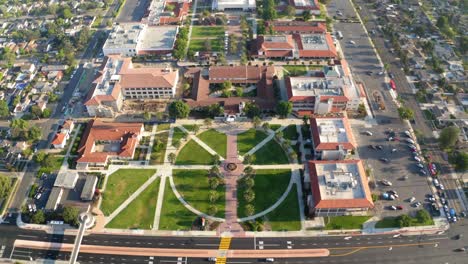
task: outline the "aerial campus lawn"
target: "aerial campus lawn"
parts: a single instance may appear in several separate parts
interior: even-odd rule
[[[165,185],[164,192],[164,197],[162,206],[161,211],[161,215],[159,225],[159,230],[190,230],[193,222],[196,220],[197,216],[187,209],[177,198],[173,192],[171,188],[169,180],[167,180]]]
[[[193,140],[191,140],[184,145],[177,156],[176,161],[176,165],[209,165],[213,164],[213,156],[207,151],[197,143]]]
[[[255,214],[262,212],[274,204],[283,194],[285,192],[290,181],[291,171],[287,169],[269,169],[267,170],[257,170],[254,179],[255,184],[253,190],[255,194],[255,198],[252,204],[255,208]],[[237,199],[238,197],[238,217],[246,217],[245,206],[247,203],[244,198],[245,186],[240,179],[238,186]]]
[[[195,52],[198,51],[207,51],[218,52],[223,50],[224,44],[224,40],[220,38],[215,38],[211,39],[208,39],[211,47],[211,50],[207,50],[206,43],[207,39],[191,39],[189,46],[189,49]]]
[[[156,130],[157,132],[162,131],[169,130],[170,128],[170,124],[158,124],[157,126],[157,130]]]
[[[109,176],[105,189],[102,195],[101,211],[107,216],[111,214],[114,210],[132,194],[157,171],[153,169],[120,169]]]
[[[158,193],[160,182],[160,178],[157,178],[154,182],[149,185],[144,191],[121,212],[106,226],[107,228],[130,229],[151,229],[154,221],[155,211],[157,200]]]
[[[384,218],[376,223],[375,227],[378,228],[393,228],[400,227],[398,221],[398,217],[384,217]],[[434,225],[434,222],[432,218],[429,221],[425,222],[420,222],[418,218],[416,217],[411,217],[410,215],[410,226],[417,226]]]
[[[210,129],[198,135],[197,136],[197,137],[209,146],[221,156],[226,158],[227,146],[227,135],[223,133],[221,133],[213,129]]]
[[[208,171],[204,170],[173,170],[173,176],[174,182],[178,191],[187,203],[188,203],[193,207],[202,212],[208,214],[208,207],[212,204],[209,199],[210,188],[208,178]],[[216,189],[219,199],[214,203],[218,210],[215,216],[224,218],[225,210],[225,186],[221,184]]]
[[[285,152],[279,143],[272,139],[251,155],[253,159],[253,164],[262,165],[287,164],[289,163],[288,157]]]
[[[192,40],[197,38],[218,37],[224,37],[225,32],[225,28],[222,26],[193,26],[192,29]]]
[[[307,69],[305,65],[283,65],[283,69],[285,70],[285,74],[283,75],[290,76],[303,76],[307,74]]]
[[[164,163],[164,158],[166,150],[169,132],[167,131],[155,135],[154,142],[153,144],[150,162],[151,165],[156,164],[160,164]]]
[[[238,150],[241,155],[243,155],[249,151],[267,137],[267,134],[266,134],[262,131],[254,129],[250,129],[244,133],[238,134],[237,139]]]
[[[295,231],[301,229],[300,214],[299,205],[296,186],[293,186],[291,190],[285,200],[275,209],[271,212],[265,216],[266,223],[270,225],[272,231]]]
[[[180,141],[183,137],[187,135],[186,133],[179,128],[175,127],[173,130],[172,145],[177,144],[174,142],[180,142]]]
[[[278,130],[281,126],[280,124],[270,124],[270,129],[274,131]]]
[[[335,217],[325,217],[325,228],[326,230],[347,229],[362,229],[362,224],[368,220],[372,216],[337,216]]]

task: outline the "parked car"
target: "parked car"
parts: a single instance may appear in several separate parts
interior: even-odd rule
[[[380,158],[379,160],[383,162],[388,163],[390,162],[388,158]]]
[[[370,136],[374,135],[373,134],[372,132],[368,131],[364,131],[363,134]]]
[[[414,156],[414,158],[417,162],[421,162],[421,160],[418,156]]]
[[[412,139],[408,138],[405,139],[406,142],[414,145],[415,143]]]
[[[381,183],[382,184],[386,186],[392,186],[392,183],[389,181],[384,179],[380,181]]]
[[[417,199],[415,197],[411,197],[408,199],[409,203],[415,202],[414,201]]]
[[[395,207],[399,210],[403,210],[404,207],[401,205],[399,205]]]
[[[420,163],[418,163],[417,166],[422,169],[423,168],[425,168],[423,167],[425,166]]]
[[[388,209],[393,210],[397,210],[397,207],[396,207],[392,205],[393,206],[389,206]]]

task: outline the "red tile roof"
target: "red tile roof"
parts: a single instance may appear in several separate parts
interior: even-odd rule
[[[310,119],[310,123],[311,133],[313,141],[314,147],[317,151],[328,150],[338,150],[339,146],[342,146],[346,150],[350,150],[355,149],[356,145],[354,137],[350,125],[346,116],[346,113],[344,117],[321,117],[317,116]],[[329,119],[342,120],[347,137],[348,141],[346,142],[321,142],[320,137],[320,133],[318,125],[321,119]]]
[[[62,133],[57,133],[54,138],[51,144],[54,145],[61,145],[66,139],[66,134]]]
[[[325,33],[327,30],[325,22],[305,21],[267,21],[264,26],[267,28],[271,27],[274,32],[281,33],[289,34],[296,33]]]
[[[91,120],[87,125],[78,149],[80,156],[76,162],[103,163],[107,162],[108,156],[117,156],[125,158],[131,158],[139,141],[138,138],[144,125],[140,123],[107,123],[97,120]],[[94,152],[93,149],[97,141],[115,141],[120,142],[120,146],[118,150],[114,152]]]
[[[371,195],[364,167],[361,160],[349,160],[329,161],[325,161],[311,160],[308,162],[309,168],[309,173],[311,188],[313,199],[313,204],[314,208],[320,208],[325,209],[330,208],[334,209],[339,208],[373,208],[374,206]],[[348,199],[322,199],[319,180],[317,174],[316,165],[327,164],[334,164],[337,163],[341,163],[356,164],[359,172],[361,186],[363,190],[364,194],[364,198]]]

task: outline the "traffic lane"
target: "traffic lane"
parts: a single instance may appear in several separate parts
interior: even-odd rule
[[[356,15],[349,1],[337,0],[332,0],[334,1],[330,1],[327,5],[327,9],[329,16],[335,16],[338,10],[343,14],[343,16],[338,18],[350,18]]]
[[[149,0],[134,0],[132,1],[125,1],[124,5],[121,9],[120,13],[118,17],[115,21],[118,22],[140,22],[145,13],[150,2]]]
[[[214,237],[210,238],[206,237],[162,237],[117,235],[90,235],[83,238],[83,244],[94,245],[110,245],[114,246],[137,247],[145,247],[152,248],[156,247],[161,248],[182,248],[186,247],[195,248],[218,248],[220,243],[220,238]]]

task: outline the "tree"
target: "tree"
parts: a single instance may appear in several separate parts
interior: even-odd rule
[[[1,174],[0,175],[0,199],[5,198],[6,198],[10,191],[11,187],[11,179],[7,175]]]
[[[209,199],[211,203],[212,203],[216,202],[219,198],[219,193],[215,190],[210,190],[209,193]]]
[[[237,87],[235,91],[236,91],[236,96],[241,97],[244,95],[244,91],[243,88],[239,87]]]
[[[224,90],[228,90],[232,88],[232,82],[230,81],[224,81],[222,84],[222,89]]]
[[[278,114],[279,114],[281,118],[285,118],[290,114],[292,113],[292,102],[286,101],[282,101],[277,105],[277,109],[276,109]]]
[[[411,218],[407,215],[405,214],[397,217],[397,222],[399,227],[409,227],[411,224]]]
[[[255,194],[252,189],[246,189],[244,192],[243,196],[245,201],[248,203],[252,202],[255,198]]]
[[[286,8],[285,12],[288,17],[294,17],[296,13],[296,9],[292,6],[290,5],[289,4]]]
[[[78,215],[79,217],[79,209],[75,207],[67,206],[65,206],[63,210],[62,215],[64,222],[68,223],[73,226],[78,226],[79,224]]]
[[[310,12],[311,11],[306,10],[308,11],[304,11],[303,14],[303,20],[306,21],[310,20],[312,16]]]
[[[255,183],[254,179],[251,177],[245,177],[244,180],[244,184],[247,189],[250,189],[254,187]]]
[[[251,164],[253,161],[253,157],[251,155],[247,154],[245,155],[244,156],[244,164]]]
[[[176,140],[178,141],[173,141],[172,144],[173,147],[177,149],[179,148],[181,144],[180,141],[181,140]]]
[[[255,213],[255,209],[254,205],[253,205],[249,203],[249,205],[248,203],[245,207],[245,213],[247,216],[251,216]]]
[[[64,19],[68,19],[72,18],[73,15],[70,9],[71,8],[66,7],[64,8],[60,11],[60,17]]]
[[[246,177],[250,177],[254,176],[256,172],[254,168],[250,166],[248,166],[244,168],[244,173]]]
[[[298,156],[296,152],[291,152],[289,156],[291,157],[289,158],[293,161],[296,161],[298,157]]]
[[[418,222],[423,223],[427,223],[432,219],[430,215],[426,210],[422,209],[423,210],[418,210],[416,214],[416,218],[418,219]]]
[[[282,139],[284,135],[282,131],[279,131],[275,133],[275,136],[277,140],[282,140]]]
[[[203,119],[205,120],[203,121],[205,126],[209,128],[210,127],[212,126],[212,119],[210,118],[205,118],[207,119]]]
[[[10,114],[9,108],[8,105],[5,100],[0,100],[0,118],[4,118],[9,116]]]
[[[212,160],[213,164],[218,165],[221,163],[221,159],[219,155],[213,155]]]
[[[168,155],[168,159],[170,163],[174,163],[176,159],[176,157],[175,153],[171,153]]]
[[[445,128],[440,132],[439,139],[439,143],[441,147],[445,149],[453,147],[456,143],[458,139],[460,133],[460,129],[458,127],[454,126],[450,126]]]
[[[224,108],[219,104],[213,104],[209,106],[206,109],[207,114],[214,118],[215,117],[219,116],[223,116],[224,114]]]
[[[215,177],[219,175],[220,173],[219,167],[217,166],[212,166],[209,171],[210,178],[211,177]]]
[[[270,128],[270,124],[268,122],[264,122],[262,125],[262,128],[266,131],[268,131]]]
[[[40,119],[42,115],[42,110],[38,107],[40,106],[34,105],[31,108],[31,113],[34,118],[39,119]]]
[[[49,118],[51,115],[51,110],[47,108],[45,108],[42,112],[42,118]]]
[[[304,125],[307,126],[310,119],[310,116],[309,115],[305,115],[302,117]]]
[[[260,116],[260,108],[254,103],[249,102],[245,104],[244,111],[249,118],[252,118],[256,116]]]
[[[34,157],[34,161],[38,163],[41,163],[47,158],[48,154],[41,150],[42,151],[38,151]]]
[[[144,120],[148,121],[151,120],[151,113],[147,111],[146,110],[143,114],[143,116]]]
[[[210,187],[212,190],[216,190],[219,185],[220,185],[220,181],[218,177],[210,177],[209,179],[209,183]]]
[[[468,170],[468,153],[466,152],[454,152],[450,157],[450,162],[455,165],[455,169],[458,171],[463,172],[467,170]]]
[[[212,204],[208,207],[208,212],[206,212],[210,215],[215,215],[217,213],[218,209],[216,205]]]
[[[42,135],[42,131],[41,130],[38,126],[34,125],[36,126],[31,127],[29,132],[29,136],[28,139],[34,141],[36,141],[40,139]]]
[[[197,134],[198,133],[200,129],[200,125],[196,124],[193,125],[193,130],[194,134]]]
[[[185,118],[189,116],[190,110],[189,106],[184,102],[180,100],[179,100],[172,102],[169,106],[169,113],[171,117],[176,118]]]
[[[41,210],[38,211],[32,216],[31,221],[32,223],[37,224],[41,224],[45,222],[45,216],[43,211]]]
[[[263,0],[263,19],[266,21],[271,20],[275,20],[277,17],[276,5],[274,0]]]
[[[254,127],[254,128],[258,128],[259,127],[261,123],[261,119],[257,116],[255,116],[252,121],[252,123]]]
[[[406,107],[403,106],[398,108],[398,112],[401,119],[407,120],[415,118],[414,117],[414,113],[412,109],[407,107]]]

